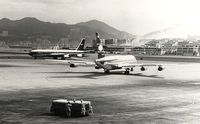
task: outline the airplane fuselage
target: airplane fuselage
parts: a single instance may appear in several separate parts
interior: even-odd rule
[[[86,52],[82,51],[84,50],[85,38],[83,38],[79,44],[76,49],[72,50],[58,49],[39,49],[33,50],[28,54],[31,56],[36,57],[34,58],[41,57],[54,57],[52,58],[62,57],[62,59],[71,57],[72,56],[81,57],[84,55],[82,54]]]
[[[38,50],[33,50],[28,54],[34,57],[69,57],[69,53],[71,55],[75,54],[73,55],[79,54],[83,54],[84,52],[85,51],[75,50],[60,50],[46,49],[36,49]]]
[[[113,56],[108,56],[98,59],[95,60],[95,64],[100,68],[102,68],[106,70],[110,70],[121,69],[121,66],[119,65],[125,65],[123,64],[130,65],[137,63],[137,62],[136,58],[132,55],[115,55]]]
[[[96,39],[97,45],[96,43],[98,50],[98,59],[95,60],[93,64],[90,64],[95,66],[95,69],[104,69],[105,74],[110,72],[110,70],[122,69],[126,70],[124,72],[125,74],[129,74],[130,71],[133,71],[133,68],[138,67],[140,67],[141,71],[145,71],[147,66],[156,66],[158,67],[158,71],[162,71],[163,69],[162,65],[150,64],[145,64],[137,63],[135,56],[131,55],[119,55],[105,56],[105,50],[104,52],[103,47],[98,33],[96,33]],[[82,62],[78,63],[74,62],[68,62],[71,68],[76,67],[79,65],[90,65],[86,62]]]

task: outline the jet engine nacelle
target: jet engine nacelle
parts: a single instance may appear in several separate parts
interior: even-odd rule
[[[100,67],[99,66],[95,66],[95,69],[100,69]]]
[[[158,71],[162,71],[164,68],[161,66],[159,66],[158,69]]]
[[[77,54],[77,57],[83,57],[83,54]]]
[[[70,55],[69,54],[65,54],[64,57],[65,58],[70,58]]]
[[[141,68],[141,71],[145,71],[146,69],[143,65]]]
[[[72,62],[69,66],[72,68],[76,67],[78,66],[73,63]]]

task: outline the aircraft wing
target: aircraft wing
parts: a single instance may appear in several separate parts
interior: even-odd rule
[[[163,65],[151,64],[145,64],[139,63],[131,64],[124,63],[116,65],[119,67],[126,68],[139,67],[146,67],[157,66],[161,66]]]
[[[59,56],[64,56],[65,58],[69,58],[73,56],[74,57],[83,57],[82,53],[83,54],[86,52],[81,52],[83,51],[79,52],[73,52],[69,53],[71,52],[67,53],[57,53],[59,52],[55,53],[51,53],[51,56],[56,56],[54,57]]]
[[[56,52],[58,53],[51,53],[50,55],[54,56],[65,55],[65,53],[60,53]]]
[[[74,64],[76,66],[95,66],[95,63],[94,62],[84,61],[71,61],[70,64]]]
[[[95,64],[95,63],[91,61],[87,61],[73,60],[54,60],[50,59],[52,60],[45,59],[48,61],[59,63],[63,64],[67,64],[71,66],[69,67],[82,66],[94,66]]]
[[[146,69],[146,67],[149,67],[152,66],[150,67],[154,66],[158,67],[158,71],[162,71],[164,69],[162,65],[152,64],[144,64],[140,63],[142,64],[137,63],[131,64],[132,63],[128,64],[123,63],[121,64],[116,65],[118,66],[118,67],[127,69],[128,68],[140,67],[141,69],[141,71],[145,71]]]
[[[84,53],[85,52],[73,52],[69,53],[71,52],[67,53],[60,53],[56,52],[58,53],[51,53],[52,57],[54,54],[55,56],[68,55],[72,55]]]

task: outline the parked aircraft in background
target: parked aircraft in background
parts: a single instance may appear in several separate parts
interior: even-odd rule
[[[69,64],[69,66],[73,68],[73,67],[84,66],[88,66],[90,65],[95,67],[95,69],[103,69],[106,74],[107,72],[107,74],[112,70],[123,69],[125,74],[129,74],[131,70],[132,72],[136,66],[141,68],[141,71],[145,71],[147,67],[152,66],[156,66],[158,70],[158,71],[162,71],[164,68],[163,69],[162,65],[150,64],[146,64],[138,63],[136,59],[133,55],[117,55],[105,56],[104,51],[102,45],[99,41],[100,41],[99,36],[96,32],[96,39],[98,47],[98,60],[97,58],[94,62],[84,61],[74,61],[58,60]]]
[[[36,59],[42,57],[40,58],[45,57],[54,57],[52,58],[56,59],[60,57],[62,59],[69,58],[73,56],[74,57],[83,57],[85,52],[87,51],[84,51],[85,39],[83,38],[77,48],[74,50],[58,49],[59,50],[55,49],[40,49],[30,50],[32,51],[28,54],[31,56],[35,58]]]

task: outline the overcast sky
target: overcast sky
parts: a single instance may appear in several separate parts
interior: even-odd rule
[[[4,18],[4,17],[12,19],[20,19],[24,17],[35,17],[43,21],[72,24],[80,22],[83,22],[95,19],[102,21],[120,30],[123,30],[133,34],[143,35],[149,32],[171,27],[175,25],[183,25],[188,27],[197,32],[199,31],[200,24],[200,0],[0,0],[0,18]],[[196,26],[196,29],[192,28]]]

